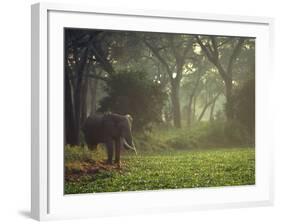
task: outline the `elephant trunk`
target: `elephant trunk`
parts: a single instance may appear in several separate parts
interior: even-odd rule
[[[131,142],[131,146],[126,140],[126,138],[123,138],[123,143],[125,147],[134,151],[137,156],[136,146],[135,148],[135,146],[132,140]]]

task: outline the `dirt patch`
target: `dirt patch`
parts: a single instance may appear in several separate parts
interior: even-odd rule
[[[89,177],[87,178],[93,177],[98,174],[108,172],[106,173],[115,172],[122,173],[124,169],[127,166],[123,163],[122,162],[122,166],[118,166],[118,164],[107,164],[106,161],[101,161],[87,160],[89,161],[78,162],[74,162],[66,164],[65,165],[65,180],[68,181],[78,181],[82,178]]]

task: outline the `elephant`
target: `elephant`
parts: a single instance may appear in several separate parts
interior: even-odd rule
[[[133,119],[129,114],[125,115],[121,115],[113,113],[108,113],[106,114],[96,114],[92,116],[87,117],[82,128],[85,139],[86,145],[87,143],[88,148],[92,150],[96,148],[99,143],[105,144],[107,151],[107,163],[112,165],[113,154],[115,148],[115,161],[120,167],[120,151],[123,145],[125,149],[132,150],[137,154],[136,148],[133,142],[132,133],[132,123]]]

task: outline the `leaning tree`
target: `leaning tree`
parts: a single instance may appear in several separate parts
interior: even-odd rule
[[[204,54],[208,57],[209,61],[213,63],[218,71],[219,74],[224,82],[225,87],[226,105],[226,115],[228,119],[233,119],[233,73],[234,67],[237,63],[239,55],[243,47],[246,38],[240,37],[224,37],[208,36],[204,36],[196,35],[196,39],[202,50]]]

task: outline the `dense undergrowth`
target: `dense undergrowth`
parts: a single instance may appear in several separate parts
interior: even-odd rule
[[[180,150],[185,150],[205,148],[215,148],[222,147],[226,148],[237,147],[253,147],[254,140],[250,138],[245,129],[235,122],[230,122],[226,123],[217,121],[213,122],[202,122],[198,124],[191,128],[185,128],[179,129],[171,127],[159,126],[154,127],[152,131],[148,133],[135,133],[135,142],[138,148],[143,151],[164,151],[173,149]]]

